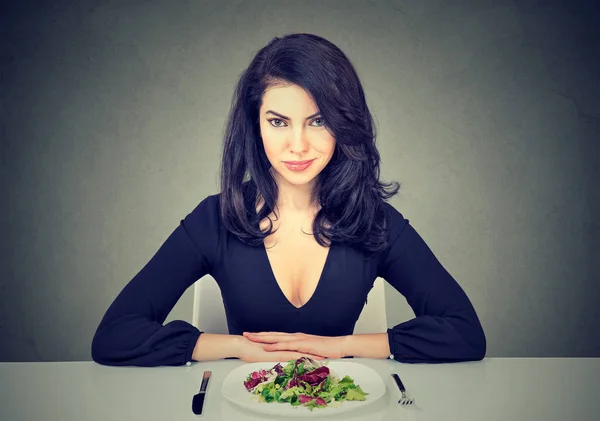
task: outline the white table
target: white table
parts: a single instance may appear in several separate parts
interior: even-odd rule
[[[333,420],[454,420],[533,420],[590,421],[600,419],[600,359],[568,358],[487,358],[480,362],[436,365],[410,365],[388,360],[353,359],[348,361],[360,362],[376,370],[383,378],[388,388],[385,397],[359,411],[317,418]],[[87,362],[0,363],[0,421],[44,421],[169,420],[258,420],[275,418],[242,411],[222,398],[220,388],[229,371],[243,363],[238,360],[224,360],[216,362],[195,362],[191,366],[146,368],[130,367],[109,367]],[[213,371],[202,416],[194,415],[191,410],[192,396],[197,393],[204,370]],[[398,392],[390,375],[396,371],[419,404],[415,409],[407,409],[397,405]]]

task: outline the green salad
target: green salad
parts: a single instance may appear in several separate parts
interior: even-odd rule
[[[346,375],[341,379],[331,372],[326,363],[322,364],[310,358],[303,357],[297,360],[291,360],[284,366],[278,363],[272,369],[255,371],[249,374],[243,383],[247,391],[258,396],[260,402],[268,402],[288,403],[294,406],[306,406],[312,411],[315,407],[322,408],[339,404],[343,401],[365,401],[368,394],[355,384],[353,379]]]

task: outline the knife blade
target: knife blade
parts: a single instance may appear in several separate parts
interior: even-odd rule
[[[192,409],[194,414],[198,415],[202,415],[203,406],[205,398],[206,391],[211,374],[211,371],[205,371],[203,375],[203,379],[201,384],[200,389],[198,394],[194,395],[192,405]]]

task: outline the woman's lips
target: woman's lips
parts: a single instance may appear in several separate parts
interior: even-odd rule
[[[294,171],[303,171],[307,169],[314,161],[314,158],[313,160],[301,161],[284,161],[284,163],[289,170]]]

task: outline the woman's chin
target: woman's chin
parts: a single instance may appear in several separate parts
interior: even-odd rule
[[[316,183],[316,175],[312,173],[308,174],[309,173],[295,173],[286,169],[285,169],[283,173],[279,173],[278,176],[279,179],[287,184],[297,186],[303,186]]]

